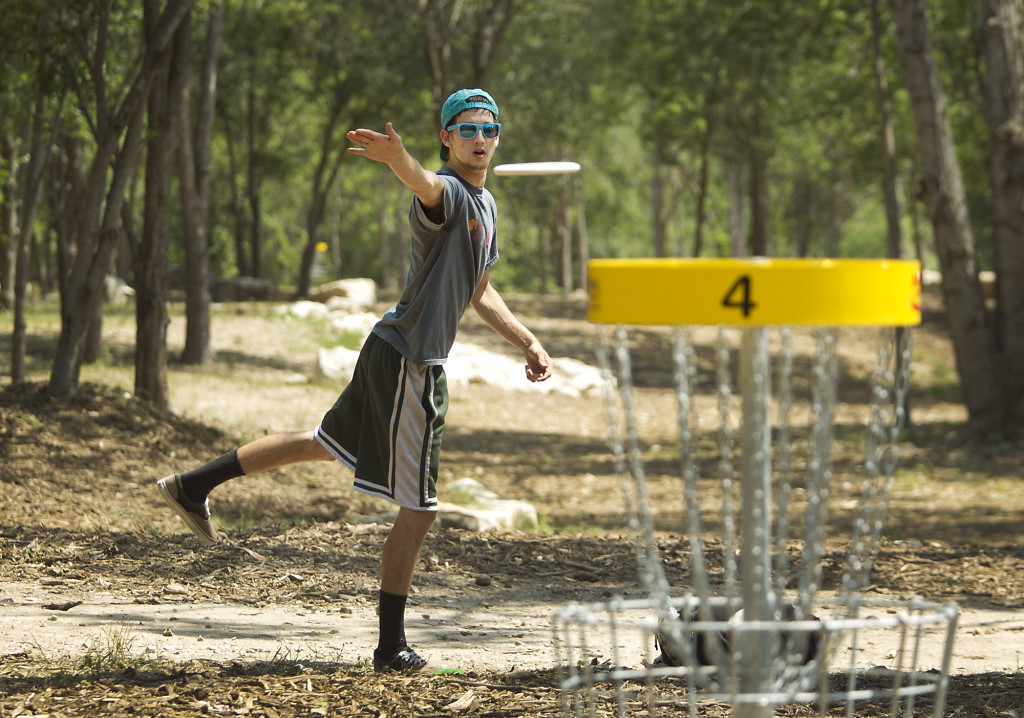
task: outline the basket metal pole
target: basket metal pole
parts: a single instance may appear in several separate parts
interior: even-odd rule
[[[773,617],[770,565],[771,527],[770,503],[771,495],[771,459],[768,409],[770,389],[769,370],[768,329],[764,327],[748,327],[743,329],[740,348],[740,380],[742,415],[741,434],[741,472],[742,522],[741,562],[743,621],[770,621]],[[740,683],[741,692],[748,695],[767,693],[770,681],[771,647],[770,634],[760,631],[743,631],[738,646],[742,656]],[[737,718],[769,718],[773,712],[771,706],[745,702],[735,709]]]

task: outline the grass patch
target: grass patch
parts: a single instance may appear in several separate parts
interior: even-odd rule
[[[136,649],[136,637],[126,625],[104,629],[102,634],[91,639],[85,646],[84,651],[78,654],[50,655],[38,644],[34,647],[42,658],[42,662],[50,668],[47,674],[39,677],[45,685],[61,687],[77,684],[83,681],[130,677],[155,669],[159,662],[147,656],[145,652]]]
[[[107,674],[137,671],[146,661],[144,657],[135,653],[136,636],[124,625],[114,628],[105,629],[102,635],[89,643],[84,653],[77,661],[77,668],[80,673],[93,676]]]

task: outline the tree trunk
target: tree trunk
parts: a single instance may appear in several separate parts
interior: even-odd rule
[[[186,337],[181,359],[184,364],[199,365],[212,361],[210,307],[211,303],[210,280],[210,256],[208,231],[210,196],[211,154],[210,150],[214,123],[218,60],[222,31],[225,0],[219,0],[209,14],[204,58],[199,81],[199,104],[194,131],[190,131],[192,123],[191,94],[187,89],[181,96],[179,124],[180,131],[178,156],[185,254]],[[186,88],[191,82],[192,71],[188,53],[181,59],[185,62]]]
[[[550,249],[550,243],[548,234],[546,228],[538,226],[538,254],[540,283],[539,292],[545,295],[549,293],[548,282],[548,269]]]
[[[881,27],[878,4],[878,0],[872,0],[871,7],[872,31],[876,96],[876,104],[879,114],[879,132],[882,144],[884,173],[882,189],[887,225],[887,254],[889,258],[898,259],[902,256],[902,235],[898,194],[898,180],[894,130],[892,119],[892,110],[885,71],[884,56],[881,45]]]
[[[981,0],[981,50],[984,61],[983,92],[986,119],[989,127],[989,171],[992,196],[992,218],[996,281],[996,342],[1005,383],[1005,393],[1010,420],[1019,426],[1024,425],[1024,280],[1024,47],[1019,0]]]
[[[652,241],[654,257],[662,258],[667,256],[667,216],[669,212],[666,207],[665,196],[665,184],[662,141],[661,137],[655,137],[652,160],[651,191]]]
[[[898,179],[894,129],[892,119],[892,110],[885,69],[884,55],[881,42],[882,34],[878,0],[871,0],[871,16],[876,98],[876,104],[879,114],[879,131],[882,149],[884,171],[882,188],[887,224],[887,257],[899,260],[902,256],[902,232],[898,192]],[[904,392],[902,408],[906,427],[912,425],[910,398],[910,392]],[[903,335],[908,329],[900,326],[896,331],[896,343],[898,347],[904,344]],[[906,357],[900,352],[896,358],[898,372],[903,375]]]
[[[896,29],[901,63],[917,135],[921,174],[921,196],[928,209],[940,262],[947,317],[955,352],[957,368],[968,413],[969,431],[976,435],[986,435],[1000,430],[1005,416],[1002,403],[1002,391],[993,358],[993,340],[978,279],[973,235],[969,221],[965,195],[945,100],[932,50],[926,21],[924,0],[889,0]]]
[[[701,138],[700,161],[697,200],[695,215],[694,239],[692,256],[696,258],[701,256],[703,249],[703,231],[706,219],[706,208],[709,178],[711,137],[715,126],[714,105],[710,102],[705,107],[705,126]]]
[[[378,215],[377,219],[378,233],[378,242],[382,255],[389,253],[392,249],[396,226],[391,202],[389,201],[390,187],[381,187],[378,203]],[[401,201],[405,193],[399,190],[399,206],[401,206]],[[382,265],[388,261],[387,257],[381,256]],[[392,179],[384,175],[382,179]]]
[[[792,195],[796,217],[795,222],[794,235],[796,254],[797,258],[805,258],[809,255],[814,227],[814,211],[813,182],[807,168],[801,168],[795,175],[793,181]]]
[[[172,47],[164,52],[157,63],[148,101],[143,236],[135,256],[136,322],[135,395],[161,408],[168,407],[166,330],[169,323],[167,311],[167,266],[170,241],[170,220],[171,188],[177,137],[176,117],[180,117],[180,99],[185,90],[182,63],[190,48],[190,21],[187,17],[180,24]],[[147,42],[151,41],[157,18],[158,0],[146,0],[144,4],[144,20]]]
[[[40,88],[37,93],[29,134],[25,139],[29,155],[28,163],[17,173],[20,178],[17,196],[21,207],[16,209],[18,229],[11,239],[15,246],[14,297],[14,329],[12,335],[12,381],[21,381],[25,380],[24,361],[26,337],[25,314],[29,279],[30,247],[46,169],[49,163],[51,143],[46,132],[46,114],[47,98],[44,90]],[[49,58],[44,54],[39,64],[39,76],[44,78],[49,71]]]
[[[404,286],[411,264],[410,250],[411,242],[411,227],[408,221],[397,221],[392,237],[393,256],[392,260],[396,277],[393,288],[401,290]],[[400,197],[406,197],[410,194],[403,185],[399,185]],[[409,203],[400,201],[400,206],[407,207]]]
[[[62,399],[71,398],[77,391],[87,332],[92,321],[102,310],[104,280],[119,234],[120,212],[128,180],[137,163],[142,141],[144,102],[148,94],[157,59],[170,42],[178,25],[195,0],[169,0],[149,43],[145,47],[126,91],[113,111],[101,103],[94,108],[85,108],[87,114],[96,115],[96,142],[82,196],[74,200],[74,252],[68,254],[67,277],[62,279],[61,315],[62,321],[48,388],[49,396]],[[99,72],[105,72],[105,58],[99,52],[105,45],[110,16],[106,10],[98,18],[97,62],[89,62]],[[102,74],[94,77],[93,81],[101,91],[97,95],[105,98],[107,78]]]
[[[516,15],[519,0],[489,0],[483,3],[475,3],[470,7],[458,0],[410,0],[414,6],[422,39],[428,74],[431,79],[431,92],[434,108],[434,117],[439,117],[442,105],[455,82],[465,82],[472,87],[485,87],[500,50],[501,40]],[[471,42],[469,48],[456,46],[460,40]],[[469,57],[469,72],[460,71]]]
[[[572,267],[573,259],[572,244],[571,207],[567,193],[567,188],[563,187],[559,192],[559,198],[556,204],[556,216],[555,221],[560,251],[559,262],[559,279],[558,283],[564,295],[570,293],[573,288],[573,276]]]
[[[325,123],[321,136],[320,156],[312,180],[310,203],[306,218],[307,242],[303,252],[298,279],[296,294],[299,299],[308,297],[320,226],[323,222],[330,192],[339,174],[342,160],[346,153],[336,140],[335,135],[346,103],[346,99],[341,99],[333,106]]]
[[[750,246],[752,256],[765,257],[770,255],[769,204],[768,172],[767,160],[760,144],[762,140],[759,133],[760,123],[760,109],[755,107],[753,118],[753,136],[750,141],[749,160],[749,180],[751,213],[750,222]]]
[[[26,308],[27,300],[28,268],[28,235],[31,231],[31,227],[26,229],[23,224],[14,227],[10,237],[13,272],[12,280],[13,298],[13,322],[11,338],[11,378],[14,383],[26,380],[25,359],[27,336]],[[14,161],[10,165],[14,174]]]
[[[746,195],[743,189],[744,182],[743,173],[743,166],[738,162],[734,161],[729,164],[728,175],[729,217],[729,230],[731,255],[737,258],[746,257],[746,247],[745,231],[746,219]]]
[[[576,216],[578,263],[578,286],[584,290],[588,290],[588,265],[590,258],[588,229],[585,208],[586,202],[585,177],[580,177],[575,199],[576,209]]]
[[[830,157],[826,162],[830,167],[823,178],[824,209],[822,223],[826,241],[825,256],[831,258],[839,257],[842,237],[841,199],[841,182],[836,164]]]
[[[249,239],[250,277],[262,277],[261,259],[260,174],[259,168],[260,162],[257,156],[256,145],[257,122],[256,118],[255,79],[251,71],[248,79],[246,132],[247,152],[247,173],[246,190],[249,213],[248,221]],[[255,63],[254,57],[250,62]]]
[[[403,258],[409,253],[404,231],[409,223],[393,220],[397,216],[394,212],[381,209],[379,215],[380,285],[389,289],[400,289],[406,276]],[[332,248],[335,257],[333,264],[336,272],[341,263],[337,260],[340,243],[340,187],[335,187],[335,202],[332,206],[332,222],[335,227],[331,235]],[[390,206],[392,192],[399,191],[398,206],[402,207],[403,185],[396,186],[387,176],[388,184],[380,188],[379,198],[382,206]]]
[[[55,144],[60,150],[57,161],[51,163],[50,199],[49,203],[56,235],[56,280],[59,294],[63,296],[69,293],[67,282],[70,275],[71,251],[75,231],[76,207],[76,200],[84,196],[85,176],[83,166],[82,148],[83,140],[60,134]]]
[[[251,276],[251,269],[247,257],[245,238],[245,219],[242,207],[242,201],[239,177],[239,164],[234,137],[232,131],[226,131],[225,136],[225,145],[227,154],[230,182],[230,196],[229,205],[232,219],[233,241],[235,253],[237,276]]]
[[[17,190],[16,176],[17,156],[17,147],[12,135],[5,133],[2,143],[2,166],[5,170],[2,211],[0,230],[0,309],[14,307],[14,279],[17,249],[16,240],[18,226],[17,221],[17,204],[15,199]]]

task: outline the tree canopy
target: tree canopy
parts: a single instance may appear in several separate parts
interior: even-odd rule
[[[242,277],[304,295],[316,280],[366,275],[391,288],[404,278],[404,220],[411,196],[384,170],[345,154],[345,130],[393,122],[413,154],[429,167],[438,167],[438,107],[449,91],[483,85],[498,99],[503,127],[498,162],[575,159],[585,170],[574,178],[490,179],[502,213],[496,281],[505,291],[568,291],[582,287],[587,256],[731,256],[884,257],[897,251],[960,279],[950,303],[975,294],[978,273],[993,269],[1002,279],[994,304],[976,310],[997,376],[1018,362],[1024,313],[1020,228],[1021,142],[1021,9],[1015,0],[864,3],[841,0],[752,3],[735,0],[642,0],[626,4],[601,0],[404,0],[388,8],[368,0],[322,3],[309,0],[71,0],[11,0],[0,18],[0,175],[4,217],[0,230],[0,305],[15,312],[15,335],[25,332],[15,310],[29,284],[41,292],[59,291],[65,308],[60,354],[51,382],[59,395],[74,392],[79,362],[87,360],[102,317],[102,277],[114,273],[133,286],[142,280],[158,304],[175,289],[200,294],[181,277],[202,263],[205,284]],[[967,256],[950,257],[928,191],[929,156],[919,143],[929,100],[948,121],[947,148],[955,160],[964,202],[955,230]],[[1011,396],[995,423],[1024,416],[1022,382],[1010,382]],[[926,67],[935,68],[931,101],[914,90]],[[919,67],[909,48],[911,33],[928,50]],[[150,205],[159,197],[172,208],[163,223]],[[161,343],[160,317],[155,315],[148,341]],[[142,190],[161,176],[169,183],[163,193]],[[209,359],[198,331],[193,360]],[[167,162],[178,153],[189,159],[172,172]],[[171,113],[159,120],[158,89]],[[213,122],[203,132],[204,96]],[[886,220],[897,211],[900,233]],[[152,237],[166,223],[166,239]]]

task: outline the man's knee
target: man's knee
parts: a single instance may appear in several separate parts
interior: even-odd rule
[[[399,512],[399,516],[395,524],[402,524],[402,527],[414,533],[425,535],[429,530],[433,524],[437,516],[437,511],[425,511],[409,509],[403,507]]]
[[[306,442],[305,452],[308,460],[315,461],[329,461],[334,460],[334,456],[316,439],[315,431],[311,431],[304,435]]]

